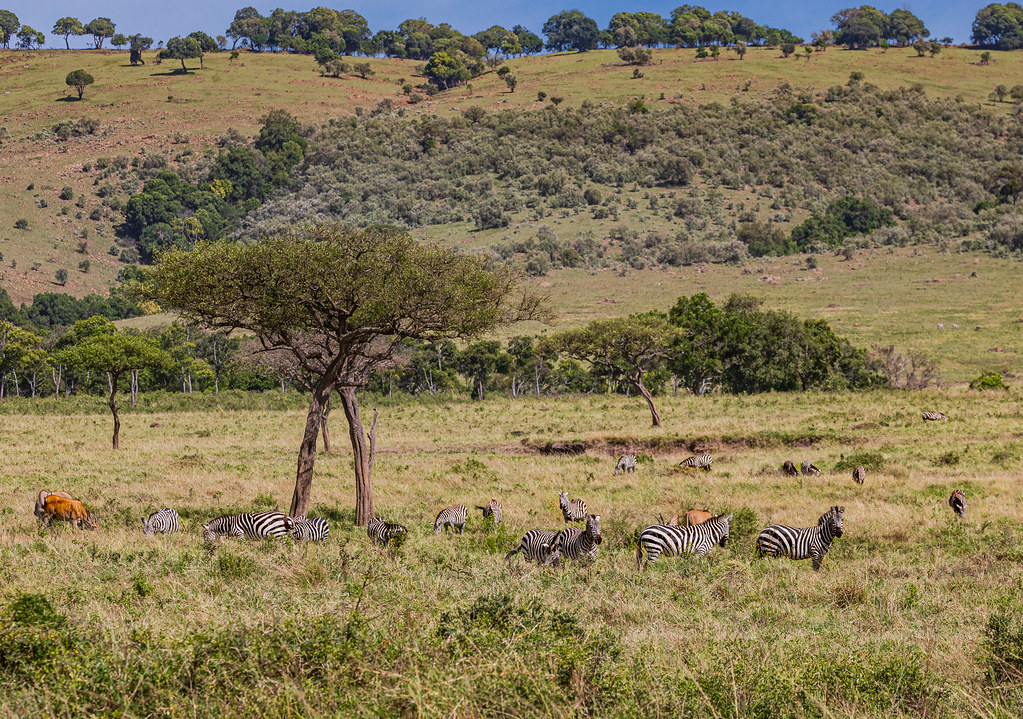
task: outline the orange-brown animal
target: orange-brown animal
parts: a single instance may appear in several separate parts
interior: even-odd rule
[[[703,523],[711,519],[715,516],[711,512],[704,510],[692,509],[686,513],[684,521],[684,526],[695,526]]]
[[[46,497],[53,496],[62,497],[68,499],[73,499],[70,495],[64,492],[59,492],[51,493],[46,490],[41,490],[38,495],[34,510],[34,514],[42,521],[45,517],[44,504]]]
[[[45,527],[52,527],[52,523],[55,518],[71,523],[77,528],[81,528],[96,529],[98,525],[93,515],[87,512],[83,504],[79,500],[58,496],[54,494],[48,496],[44,499],[43,506],[44,517],[42,521]]]

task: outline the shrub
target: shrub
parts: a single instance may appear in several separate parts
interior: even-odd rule
[[[982,374],[971,381],[969,385],[970,389],[983,390],[989,390],[998,389],[1007,390],[1008,386],[1004,382],[1001,374],[993,371],[987,371]]]
[[[24,218],[19,218],[21,219],[16,220],[14,224],[14,229],[21,229],[26,230],[29,228],[29,224],[28,220]]]
[[[73,190],[70,186],[64,186],[61,191],[59,195],[59,199],[68,201],[72,200],[74,195]]]

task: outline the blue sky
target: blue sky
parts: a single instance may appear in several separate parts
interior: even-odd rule
[[[366,17],[372,30],[393,29],[406,18],[425,17],[433,23],[448,22],[463,33],[471,34],[495,24],[509,27],[522,23],[539,35],[545,19],[562,9],[580,9],[605,28],[613,13],[624,10],[658,12],[667,17],[673,9],[685,3],[679,1],[634,3],[623,0],[585,0],[563,4],[530,0],[522,2],[487,2],[459,0],[435,0],[414,3],[391,0],[328,2],[313,0],[298,4],[284,0],[268,2],[207,0],[0,0],[0,8],[14,12],[23,24],[27,24],[47,34],[46,47],[64,47],[64,38],[51,35],[53,24],[59,17],[74,16],[84,23],[98,16],[109,17],[115,22],[117,31],[129,35],[138,32],[158,40],[201,30],[213,36],[224,33],[237,9],[250,4],[264,14],[269,14],[275,7],[304,11],[323,4],[336,9],[352,8]],[[690,4],[701,5],[712,11],[733,9],[762,24],[788,29],[806,39],[815,30],[832,28],[830,17],[838,10],[864,3],[832,0],[768,3],[740,0],[725,2],[702,2],[690,0]],[[989,2],[950,2],[946,0],[924,0],[919,2],[874,5],[885,12],[904,7],[918,15],[935,37],[951,36],[957,42],[969,42],[973,17]],[[72,38],[72,47],[87,47],[85,38]]]

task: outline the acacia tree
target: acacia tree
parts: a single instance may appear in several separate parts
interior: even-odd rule
[[[108,18],[98,17],[84,26],[85,33],[93,36],[95,49],[102,49],[104,40],[113,36],[115,32],[115,24]]]
[[[70,35],[80,36],[85,34],[85,30],[83,25],[77,18],[69,17],[65,17],[58,20],[54,25],[52,31],[54,35],[59,35],[65,38],[67,49],[70,49],[69,42]]]
[[[203,50],[199,41],[192,37],[174,37],[167,41],[166,48],[161,51],[159,55],[160,59],[177,59],[181,61],[182,72],[188,73],[185,63],[185,59],[190,59],[199,58],[202,64]]]
[[[645,374],[662,366],[672,355],[673,342],[676,332],[660,314],[648,313],[624,318],[615,318],[595,321],[583,328],[564,332],[554,335],[541,344],[557,353],[601,367],[639,391],[647,403],[652,416],[652,426],[661,426],[661,418],[651,393],[643,382]]]
[[[82,99],[84,92],[86,86],[94,83],[94,77],[84,70],[81,69],[69,72],[65,79],[66,85],[74,87],[78,94],[78,98]]]
[[[433,245],[419,243],[400,231],[385,229],[349,230],[336,225],[325,225],[263,239],[259,244],[241,245],[221,241],[200,243],[190,252],[171,250],[161,255],[138,293],[207,326],[219,329],[246,329],[254,333],[265,351],[289,351],[303,369],[315,378],[300,451],[290,515],[304,518],[309,508],[318,433],[331,391],[338,390],[348,424],[355,469],[356,523],[365,526],[374,515],[371,483],[372,455],[360,417],[356,390],[367,382],[372,371],[387,365],[405,338],[437,339],[474,337],[502,323],[547,317],[546,304],[537,295],[517,289],[517,276],[508,268],[489,268],[483,258],[465,256]]]

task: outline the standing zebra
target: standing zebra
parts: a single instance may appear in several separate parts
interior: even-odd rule
[[[589,564],[595,561],[598,546],[602,541],[600,525],[600,515],[588,514],[585,531],[572,527],[565,529],[558,535],[560,554],[570,559],[577,560],[582,560]]]
[[[407,527],[399,524],[389,523],[382,519],[374,517],[369,523],[367,529],[367,533],[375,545],[382,544],[386,546],[390,539],[397,537],[407,537]]]
[[[925,422],[929,421],[948,422],[948,417],[940,412],[922,412],[922,418]]]
[[[862,485],[865,479],[865,468],[861,465],[857,465],[854,469],[852,473],[852,477],[855,482]]]
[[[967,505],[964,490],[958,489],[953,492],[948,501],[949,505],[958,516],[961,519],[965,519]]]
[[[329,527],[327,521],[323,518],[313,518],[309,519],[299,518],[292,518],[293,524],[293,528],[290,534],[292,538],[298,541],[302,540],[315,541],[326,543],[329,532]]]
[[[494,525],[500,524],[502,520],[502,509],[501,505],[496,499],[492,499],[484,506],[476,505],[476,508],[482,510],[483,518],[484,520],[491,517]]]
[[[803,475],[809,475],[820,476],[821,471],[810,462],[804,460],[801,464],[801,471]]]
[[[461,534],[464,534],[464,530],[467,520],[468,510],[464,505],[456,504],[448,507],[440,511],[435,520],[434,524],[435,534],[439,534],[444,529],[445,531],[458,529]]]
[[[624,454],[617,461],[613,474],[617,475],[620,473],[636,472],[637,460],[635,454]]]
[[[282,539],[289,536],[294,527],[294,522],[291,518],[279,511],[267,511],[255,513],[247,513],[236,515],[225,515],[217,518],[202,526],[205,541],[216,541],[221,535],[229,537],[243,537],[256,540],[272,538]]]
[[[156,534],[161,534],[177,532],[180,528],[178,512],[171,508],[165,508],[151,514],[148,519],[142,517],[143,533],[146,536],[153,536]]]
[[[528,530],[523,537],[518,547],[508,553],[505,557],[506,562],[515,555],[521,552],[528,562],[536,561],[547,566],[557,565],[560,554],[561,545],[559,532],[538,529]]]
[[[782,468],[784,473],[793,476],[799,475],[799,471],[794,463],[790,460],[786,460],[784,463]]]
[[[647,555],[647,564],[654,562],[663,552],[671,556],[686,553],[694,553],[701,556],[706,554],[717,544],[724,547],[729,537],[729,523],[734,515],[725,516],[719,515],[701,524],[688,527],[674,527],[661,524],[652,525],[642,530],[637,546],[636,555],[637,569],[645,568],[642,560],[644,548]]]
[[[568,492],[559,492],[559,505],[563,515],[566,524],[572,521],[586,521],[587,517],[587,510],[586,503],[580,499],[568,500]]]
[[[678,467],[685,468],[702,469],[707,472],[711,471],[712,465],[712,456],[708,453],[694,455],[679,463]]]
[[[770,525],[761,532],[757,540],[757,550],[760,557],[775,556],[782,556],[797,560],[812,558],[814,572],[818,571],[834,537],[841,537],[843,533],[843,521],[844,507],[834,506],[819,518],[817,526],[808,528],[795,528],[778,524]]]

